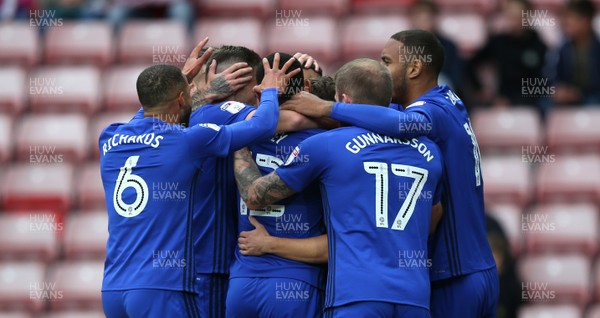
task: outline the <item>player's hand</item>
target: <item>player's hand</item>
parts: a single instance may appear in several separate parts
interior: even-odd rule
[[[263,65],[265,74],[261,85],[263,89],[270,88],[277,88],[278,92],[279,93],[283,92],[288,82],[292,77],[296,75],[302,71],[302,69],[296,69],[286,74],[287,71],[296,59],[295,58],[291,58],[285,63],[281,69],[279,69],[280,57],[280,53],[275,53],[273,61],[273,67],[271,68],[267,59],[263,57]]]
[[[317,62],[312,56],[298,52],[293,55],[302,65],[304,69],[309,69],[313,68],[315,71],[319,72],[320,68],[319,64]]]
[[[281,105],[281,110],[291,110],[297,112],[306,116],[315,118],[322,117],[329,117],[333,106],[333,102],[326,101],[310,93],[304,91],[293,95],[292,98]]]
[[[206,91],[204,95],[207,102],[211,102],[224,99],[233,94],[247,85],[248,85],[253,78],[252,71],[252,67],[249,67],[247,63],[243,62],[235,63],[220,73],[216,73],[217,65],[216,61],[214,59],[210,65],[207,72],[207,88],[200,88],[200,90]]]
[[[249,216],[249,220],[251,224],[256,228],[251,231],[245,231],[241,232],[238,241],[238,246],[241,254],[248,256],[259,256],[267,253],[269,241],[271,237],[267,231],[261,223],[253,216]]]
[[[209,47],[200,57],[199,55],[204,47],[208,42],[208,36],[198,43],[198,44],[192,51],[186,61],[182,69],[182,74],[187,78],[189,83],[191,83],[194,77],[199,73],[203,66],[207,61],[210,57],[213,51],[213,47]]]

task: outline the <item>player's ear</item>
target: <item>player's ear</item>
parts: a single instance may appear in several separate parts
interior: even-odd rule
[[[186,105],[186,100],[184,94],[187,92],[181,91],[178,96],[177,99],[178,105],[181,107]]]
[[[421,74],[424,70],[425,65],[423,61],[419,59],[414,59],[414,60],[409,63],[408,62],[407,71],[407,75],[409,79],[413,79],[421,75]]]
[[[348,95],[344,93],[342,95],[342,102],[345,103],[351,103],[349,104],[353,103],[352,101],[352,97],[351,97]]]
[[[309,92],[311,91],[311,87],[312,87],[311,83],[309,79],[304,79],[304,91]]]

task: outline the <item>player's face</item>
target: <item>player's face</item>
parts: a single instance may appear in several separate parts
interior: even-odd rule
[[[247,105],[257,106],[257,99],[254,91],[254,87],[257,85],[256,78],[257,77],[253,76],[252,80],[236,94],[236,101],[241,102]]]
[[[402,100],[405,96],[406,89],[407,84],[406,63],[401,61],[406,61],[407,59],[402,56],[403,52],[402,48],[403,44],[400,42],[393,39],[390,39],[386,44],[381,54],[381,63],[390,71],[393,82],[392,103],[402,104]]]

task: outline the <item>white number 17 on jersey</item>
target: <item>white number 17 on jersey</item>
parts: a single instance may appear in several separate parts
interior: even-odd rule
[[[414,166],[399,164],[391,164],[392,174],[396,176],[413,178],[414,180],[404,201],[393,222],[391,229],[396,230],[404,230],[414,211],[417,201],[426,182],[428,175],[428,170]],[[367,173],[375,175],[375,223],[377,227],[389,228],[388,221],[388,197],[389,181],[388,164],[383,162],[364,162],[364,168]]]

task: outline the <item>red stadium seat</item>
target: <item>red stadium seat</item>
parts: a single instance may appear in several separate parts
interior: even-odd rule
[[[508,109],[481,109],[473,113],[472,117],[472,125],[482,152],[495,151],[508,151],[520,154],[530,154],[534,155],[540,152],[544,152],[545,148],[539,148],[542,138],[542,130],[539,115],[534,109],[528,108],[512,108]]]
[[[452,11],[456,12],[471,11],[476,10],[480,15],[485,15],[491,12],[496,9],[498,4],[499,0],[439,0],[435,2],[439,5],[441,11]]]
[[[327,12],[327,14],[331,14],[337,16],[341,16],[348,12],[350,5],[350,0],[332,0],[328,1],[314,0],[306,0],[302,1],[290,0],[279,0],[279,9],[284,10],[301,10],[302,14],[307,13],[320,13]]]
[[[58,212],[62,214],[66,213],[70,208],[72,204],[73,186],[73,167],[67,163],[44,165],[34,165],[27,163],[22,163],[9,166],[3,181],[3,206],[6,210],[29,211],[47,210]]]
[[[51,286],[45,279],[45,264],[36,262],[0,262],[0,311],[0,316],[8,318],[29,317],[27,314],[40,312],[43,308],[45,302],[52,300],[51,296],[55,296],[56,293],[50,293]],[[14,313],[10,314],[11,310]]]
[[[41,49],[39,42],[38,29],[25,22],[20,22],[18,23],[4,23],[0,24],[0,64],[19,64],[29,68],[38,63]]]
[[[309,18],[306,25],[293,27],[289,26],[278,25],[278,20],[271,21],[270,27],[266,27],[269,31],[268,41],[268,52],[270,53],[278,51],[293,54],[297,52],[307,53],[315,57],[318,61],[322,61],[326,64],[333,62],[338,58],[338,39],[335,19],[326,17]]]
[[[518,318],[578,318],[582,317],[582,310],[578,307],[574,305],[552,305],[538,304],[536,305],[529,305],[521,307],[518,314]]]
[[[225,18],[206,18],[199,21],[195,26],[193,41],[189,43],[195,45],[194,41],[199,41],[205,37],[209,37],[209,45],[215,47],[226,45],[235,45],[247,47],[257,52],[261,57],[265,55],[263,33],[262,23],[259,19],[249,18],[241,18],[237,19]],[[239,30],[245,30],[242,32]]]
[[[597,124],[600,122],[600,109],[592,108],[578,108],[576,109],[556,109],[551,112],[548,119],[547,134],[548,144],[552,151],[561,152],[577,150],[584,151],[593,151],[600,152],[600,125]]]
[[[537,192],[537,197],[540,202],[572,202],[585,201],[600,202],[600,156],[596,155],[555,155],[555,162],[548,164],[543,164],[539,169],[536,182]]]
[[[587,256],[580,254],[569,254],[565,255],[555,254],[547,254],[545,255],[527,255],[523,257],[519,263],[519,271],[523,279],[522,286],[522,299],[526,302],[545,302],[562,303],[567,302],[576,303],[583,308],[590,300],[591,284],[592,279],[591,274],[591,262]]]
[[[122,63],[130,63],[134,62],[162,64],[172,64],[180,67],[184,64],[188,53],[187,49],[189,46],[186,31],[184,26],[181,22],[167,21],[132,21],[125,24],[120,33],[118,43],[118,60]]]
[[[197,0],[202,17],[209,16],[257,16],[263,19],[270,17],[274,14],[276,1],[274,0]]]
[[[13,129],[13,122],[10,116],[0,114],[0,164],[4,163],[12,158],[13,154],[14,142],[13,132],[12,127]]]
[[[1,68],[0,69],[0,111],[16,115],[20,114],[27,106],[27,101],[26,97],[29,93],[27,83],[25,71],[19,67],[11,66],[6,66]]]
[[[99,160],[99,137],[101,132],[109,125],[113,123],[125,122],[129,122],[133,117],[137,108],[134,112],[133,108],[131,112],[109,113],[104,113],[97,116],[91,121],[90,126],[90,130],[89,134],[90,138],[91,153],[93,154],[93,159]]]
[[[510,242],[513,255],[517,256],[522,252],[523,248],[522,212],[522,209],[516,205],[506,204],[497,204],[495,205],[490,205],[486,210],[487,213],[498,221],[502,227]]]
[[[0,316],[4,318],[33,318],[33,317],[29,312],[29,311],[22,310],[24,311],[16,311],[12,310],[8,311],[1,311],[0,309]]]
[[[11,260],[17,259],[22,260],[42,260],[47,262],[56,258],[58,247],[57,234],[63,229],[63,225],[56,215],[51,213],[23,213],[15,214],[11,213],[0,215],[0,257],[4,259]]]
[[[49,276],[48,280],[56,283],[56,288],[63,292],[63,298],[50,303],[50,307],[55,311],[57,310],[76,309],[101,309],[101,290],[104,265],[104,261],[65,261],[55,264],[49,271]]]
[[[526,241],[529,252],[552,251],[581,251],[586,253],[591,256],[594,256],[598,250],[598,216],[600,212],[593,204],[553,204],[549,205],[539,205],[532,209],[528,215],[524,215],[523,228],[527,237]]]
[[[93,162],[94,163],[89,163],[78,169],[78,174],[76,180],[78,206],[83,209],[98,208],[105,209],[105,198],[104,191],[100,174],[100,170],[99,163]]]
[[[481,161],[481,167],[485,186],[484,191],[485,199],[488,204],[501,203],[515,203],[522,207],[526,205],[531,201],[532,193],[532,185],[531,170],[529,164],[525,163],[520,155],[504,155],[502,156],[484,156]]]
[[[66,161],[81,162],[87,158],[89,148],[88,141],[88,122],[85,116],[78,114],[46,114],[42,115],[28,115],[23,117],[17,126],[15,134],[17,156],[19,160],[28,161],[33,164],[59,164]]]
[[[132,112],[132,116],[139,109],[140,105],[136,89],[136,82],[138,77],[145,68],[146,67],[137,65],[139,66],[121,66],[115,67],[107,71],[105,74],[103,82],[103,95],[105,99],[105,105],[108,111],[112,111],[119,110]]]
[[[105,67],[111,63],[113,54],[112,35],[112,30],[110,24],[103,22],[71,22],[63,24],[60,28],[50,28],[45,37],[45,59],[47,63],[87,63],[92,62],[101,67]]]
[[[106,316],[102,310],[92,310],[88,311],[74,310],[67,311],[59,311],[46,314],[39,318],[105,318]]]
[[[356,13],[402,13],[406,12],[411,5],[417,2],[417,0],[352,0],[352,11]],[[397,29],[399,30],[391,31],[390,35],[401,30]]]
[[[106,210],[98,210],[94,212],[84,213],[74,213],[69,216],[65,224],[66,229],[64,241],[64,253],[67,258],[91,258],[101,260],[105,259],[106,244],[108,237],[108,216]]]
[[[77,111],[91,114],[97,111],[100,105],[100,72],[96,67],[88,66],[65,66],[61,67],[43,67],[38,69],[32,73],[29,79],[29,90],[32,110],[40,112],[53,111]]]
[[[463,56],[468,56],[483,45],[487,38],[487,30],[484,18],[480,14],[464,12],[458,13],[447,13],[441,12],[439,19],[439,31],[455,41],[460,51]],[[468,33],[464,31],[468,29]]]
[[[369,57],[378,60],[380,59],[382,49],[393,34],[398,31],[408,29],[410,24],[407,18],[401,15],[367,15],[365,16],[355,16],[349,17],[343,25],[341,32],[342,50],[343,60],[349,60],[361,57]]]

